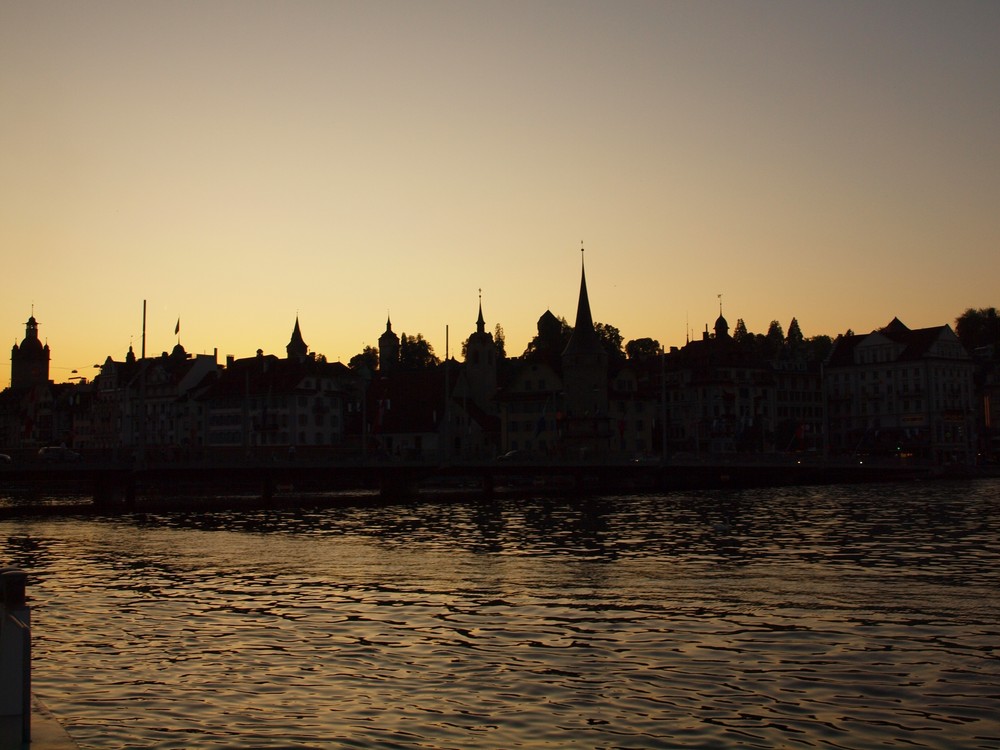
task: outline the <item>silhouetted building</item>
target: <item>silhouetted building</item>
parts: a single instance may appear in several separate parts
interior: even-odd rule
[[[333,363],[309,354],[297,318],[284,359],[258,351],[255,357],[240,359],[228,358],[225,369],[196,397],[204,413],[204,444],[211,448],[238,448],[248,451],[285,453],[289,448],[322,449],[347,449],[346,415],[347,405],[358,399],[359,383],[357,375],[340,362]]]
[[[478,408],[488,413],[495,413],[495,403],[494,398],[497,386],[497,348],[492,334],[485,330],[485,322],[482,310],[482,301],[480,297],[478,315],[475,332],[469,336],[464,359],[464,382],[467,388],[467,395]]]
[[[606,454],[623,446],[628,428],[612,417],[609,410],[609,391],[611,387],[608,354],[594,326],[583,264],[575,325],[567,343],[559,349],[564,338],[564,323],[548,310],[537,321],[538,334],[521,360],[512,363],[497,396],[501,421],[502,450],[523,450],[575,460]],[[637,444],[631,440],[630,450]],[[622,388],[629,387],[622,381]]]
[[[131,346],[122,362],[107,357],[92,385],[89,439],[78,433],[75,439],[75,447],[99,449],[129,456],[155,459],[174,458],[177,450],[201,447],[203,440],[203,415],[196,397],[218,370],[216,355],[189,355],[179,342],[169,353],[164,352],[158,357],[137,358]],[[77,419],[86,419],[81,413]]]
[[[450,458],[488,458],[496,455],[500,444],[500,422],[497,415],[498,349],[493,337],[486,329],[480,297],[476,331],[468,337],[463,364],[457,373],[457,382],[451,390],[452,402],[456,408],[456,414],[452,421],[464,421],[464,426],[454,423],[449,431],[450,448],[449,453]]]
[[[603,452],[608,449],[611,427],[608,411],[608,355],[595,329],[591,312],[584,267],[581,261],[581,282],[575,324],[569,341],[561,355],[563,386],[566,412],[563,421],[562,444],[567,451],[594,451]]]
[[[639,363],[627,361],[616,368],[610,379],[609,401],[608,405],[612,434],[609,443],[612,451],[634,458],[662,454],[662,432],[659,381],[659,361],[655,363],[657,371],[655,379],[650,377],[648,372],[653,363]]]
[[[307,358],[308,352],[308,348],[302,336],[299,323],[298,317],[296,317],[294,328],[289,342],[286,346],[286,351],[288,359],[295,359],[301,362]]]
[[[452,399],[452,393],[457,382],[459,365],[452,360],[435,366],[398,371],[394,374],[375,378],[368,389],[367,418],[371,452],[402,460],[441,460],[456,453],[451,443],[452,436],[461,436],[469,426],[467,416]]]
[[[504,452],[512,450],[535,452],[542,456],[555,455],[560,450],[562,421],[564,414],[564,397],[561,373],[545,361],[525,358],[511,363],[510,371],[497,395],[499,414],[501,425],[500,450]]]
[[[47,344],[42,344],[38,336],[38,323],[33,315],[27,320],[24,338],[20,344],[13,344],[11,355],[11,386],[0,394],[0,446],[7,450],[30,448],[52,444],[56,441],[56,420],[55,416],[56,390],[49,378],[50,351]]]
[[[379,355],[379,374],[387,376],[393,374],[398,369],[400,354],[400,341],[398,336],[392,331],[391,324],[391,319],[387,317],[386,329],[380,337],[378,341]]]
[[[978,463],[996,463],[1000,458],[1000,354],[995,343],[975,348],[972,354],[977,366],[976,381],[976,398],[980,405],[978,412]]]
[[[55,388],[50,382],[32,386],[6,389],[0,394],[0,446],[5,452],[18,449],[31,449],[56,443],[55,420],[54,412],[56,399]]]
[[[38,336],[38,323],[33,315],[27,320],[25,336],[20,345],[15,343],[12,348],[11,359],[11,387],[16,389],[46,384],[49,379],[50,351],[47,344],[43,345]]]
[[[875,456],[912,458],[933,463],[970,462],[974,461],[976,411],[974,384],[975,364],[949,325],[911,330],[895,317],[887,326],[865,335],[846,335],[838,338],[824,369],[831,452],[856,456]]]
[[[365,411],[368,454],[385,456],[401,460],[439,460],[444,461],[492,457],[496,450],[499,432],[495,398],[498,365],[497,348],[492,336],[486,329],[480,300],[476,329],[468,338],[463,364],[450,359],[440,364],[414,364],[404,367],[399,362],[399,342],[389,323],[379,342],[381,367],[367,388]]]
[[[729,334],[729,326],[721,311],[711,335],[707,325],[701,339],[689,341],[680,349],[674,348],[665,355],[664,368],[667,422],[667,439],[670,452],[718,453],[771,451],[774,447],[773,372],[766,360],[736,342]]]

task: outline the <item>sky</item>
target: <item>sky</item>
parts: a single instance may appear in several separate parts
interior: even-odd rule
[[[141,346],[144,300],[147,354],[155,356],[179,343],[191,354],[283,354],[297,317],[310,350],[345,363],[386,330],[426,337],[441,358],[474,331],[480,297],[488,330],[502,325],[509,355],[522,353],[546,309],[574,322],[583,249],[593,318],[620,329],[625,341],[646,336],[675,347],[713,325],[721,304],[731,327],[741,318],[752,333],[797,319],[805,336],[871,331],[898,317],[912,328],[950,324],[968,307],[1000,306],[1000,2],[940,1],[631,0],[325,1],[0,2],[0,322],[13,346],[33,313],[51,350],[51,378],[59,382]]]

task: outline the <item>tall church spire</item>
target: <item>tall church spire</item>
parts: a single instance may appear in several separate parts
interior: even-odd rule
[[[477,322],[477,333],[481,334],[485,332],[485,322],[482,310],[482,291],[480,287],[479,292],[479,310]]]
[[[607,447],[607,438],[610,433],[610,423],[608,419],[608,354],[595,329],[591,312],[584,265],[581,256],[581,279],[575,327],[561,357],[563,385],[565,397],[566,414],[564,423],[567,446],[588,450],[597,450]]]
[[[581,282],[575,323],[573,332],[564,352],[564,354],[582,353],[588,350],[602,349],[595,330],[588,296],[583,255],[584,250],[581,246]]]

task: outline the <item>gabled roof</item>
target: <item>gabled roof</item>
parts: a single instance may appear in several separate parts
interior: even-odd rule
[[[296,317],[292,334],[289,342],[286,346],[286,352],[289,358],[296,357],[301,358],[305,358],[308,352],[308,347],[303,338],[301,331],[298,317]]]
[[[884,327],[863,335],[840,336],[836,341],[826,364],[830,367],[847,367],[856,364],[855,352],[859,346],[877,343],[878,339],[884,339],[897,345],[901,349],[893,361],[917,361],[933,355],[932,348],[945,337],[958,342],[957,338],[948,325],[937,326],[919,329],[910,329],[896,317]]]
[[[224,370],[220,372],[215,382],[208,386],[200,398],[207,400],[244,398],[248,395],[266,395],[276,396],[302,392],[302,384],[307,378],[346,380],[355,377],[349,368],[338,362],[332,363],[312,360],[282,359],[274,355],[261,355],[234,361]]]

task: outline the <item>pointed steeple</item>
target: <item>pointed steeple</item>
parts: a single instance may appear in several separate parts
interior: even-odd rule
[[[564,355],[569,354],[577,354],[595,350],[603,350],[595,330],[587,290],[584,261],[581,254],[581,283],[574,329],[570,339],[564,351]]]
[[[488,413],[495,413],[495,405],[492,400],[496,392],[497,378],[497,348],[492,335],[485,330],[485,321],[482,310],[482,290],[479,289],[479,308],[477,322],[477,330],[469,336],[464,350],[465,381],[469,396],[478,407]]]
[[[396,368],[399,362],[400,350],[400,341],[398,336],[392,331],[391,324],[391,319],[387,313],[386,329],[380,337],[378,341],[379,357],[379,371],[383,376],[391,374]]]
[[[585,270],[581,257],[581,279],[575,327],[561,357],[563,387],[565,403],[564,434],[568,446],[593,451],[606,449],[611,427],[608,418],[608,354],[594,326],[587,289]]]
[[[294,359],[303,360],[307,357],[308,348],[302,336],[298,317],[296,317],[294,328],[289,342],[286,346],[286,350],[288,359]]]

